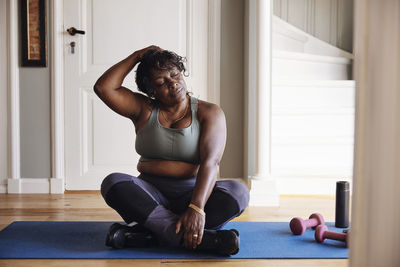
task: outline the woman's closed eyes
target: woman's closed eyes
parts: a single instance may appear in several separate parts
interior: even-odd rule
[[[161,86],[165,85],[165,79],[159,79],[161,80],[157,80],[155,84],[157,87],[161,87]],[[177,77],[179,74],[179,72],[177,71],[173,71],[175,72],[170,72],[170,77],[173,78]]]

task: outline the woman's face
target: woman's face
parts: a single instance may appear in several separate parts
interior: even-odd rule
[[[171,67],[173,68],[158,70],[153,69],[151,72],[152,76],[152,85],[155,90],[155,97],[163,103],[168,104],[175,104],[180,102],[184,100],[187,92],[186,84],[183,78],[182,72],[175,66]]]

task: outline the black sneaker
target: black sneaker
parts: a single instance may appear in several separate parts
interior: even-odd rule
[[[198,247],[199,250],[204,250],[212,252],[225,256],[234,255],[238,253],[240,246],[240,239],[239,232],[235,229],[231,229],[229,230],[204,230],[203,238],[202,242]]]
[[[107,246],[119,249],[125,247],[125,234],[126,230],[123,229],[120,224],[116,223],[115,223],[111,225],[107,234],[105,243],[106,245]]]
[[[127,247],[145,247],[152,246],[158,244],[158,241],[150,231],[140,225],[129,226],[123,225],[119,223],[113,223],[110,227],[106,237],[105,245],[107,246],[119,249]]]

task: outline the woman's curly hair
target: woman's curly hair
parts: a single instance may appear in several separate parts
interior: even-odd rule
[[[142,57],[136,71],[136,75],[135,80],[139,90],[147,95],[152,98],[154,97],[155,91],[151,83],[152,79],[151,74],[151,70],[161,70],[170,69],[177,66],[177,69],[185,74],[186,70],[184,63],[186,60],[186,58],[182,57],[171,51],[165,50],[159,51],[161,50],[151,49],[146,52]]]

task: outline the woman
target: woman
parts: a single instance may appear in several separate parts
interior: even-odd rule
[[[185,69],[182,57],[153,45],[135,52],[106,71],[97,81],[94,87],[95,92],[106,105],[119,114],[132,120],[136,131],[136,150],[141,156],[137,166],[140,176],[136,177],[120,173],[114,173],[107,176],[102,183],[101,192],[107,204],[118,212],[128,225],[113,224],[110,228],[106,241],[106,245],[117,248],[128,246],[145,246],[159,242],[164,244],[180,246],[182,242],[189,249],[210,250],[227,255],[236,254],[239,249],[239,234],[237,230],[218,230],[231,219],[241,214],[248,204],[249,196],[247,188],[237,181],[216,181],[218,167],[224,150],[226,139],[226,124],[223,112],[217,105],[196,99],[188,94],[183,76]],[[136,82],[141,93],[135,93],[122,86],[123,80],[137,63]],[[131,228],[133,222],[138,223]]]

